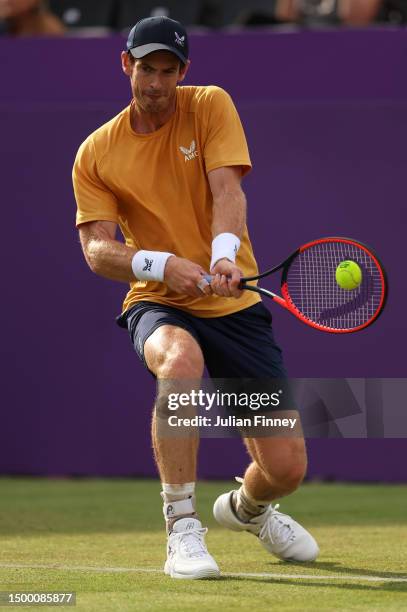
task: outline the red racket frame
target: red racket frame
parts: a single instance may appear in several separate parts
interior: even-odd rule
[[[377,256],[370,247],[351,238],[339,237],[327,237],[314,240],[303,245],[293,253],[283,262],[279,265],[256,276],[242,278],[241,287],[270,297],[278,304],[286,309],[297,318],[308,326],[325,332],[338,334],[353,333],[364,329],[372,324],[379,317],[383,310],[387,299],[388,291],[387,277],[382,264]],[[300,312],[291,299],[288,288],[287,279],[288,272],[291,265],[298,255],[315,245],[332,242],[332,241],[339,242],[356,246],[365,251],[374,261],[380,274],[382,289],[380,303],[374,314],[368,321],[361,325],[348,329],[331,328],[312,321]],[[281,291],[283,298],[268,290],[259,287],[245,284],[249,281],[258,280],[277,271],[283,267],[281,282]]]

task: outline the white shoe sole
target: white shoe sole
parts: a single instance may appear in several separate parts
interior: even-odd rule
[[[192,574],[187,574],[174,571],[170,566],[171,565],[166,561],[164,568],[164,573],[172,578],[181,579],[212,579],[220,577],[220,571],[218,568],[210,567],[203,568],[197,571]]]
[[[259,539],[260,544],[270,553],[282,560],[290,562],[300,562],[302,563],[315,561],[319,553],[319,549],[315,540],[302,526],[297,523],[297,548],[295,553],[291,556],[286,556],[286,554],[272,550],[269,544]],[[220,525],[234,531],[245,531],[251,533],[257,537],[260,527],[254,525],[251,527],[239,519],[233,511],[231,504],[232,491],[221,495],[217,498],[214,504],[213,511],[214,517]],[[301,539],[304,543],[301,547],[300,541]]]

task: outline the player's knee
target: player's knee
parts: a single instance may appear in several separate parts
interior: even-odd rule
[[[204,361],[201,349],[197,342],[186,330],[172,326],[164,326],[155,331],[146,342],[144,349],[144,354],[148,367],[159,379],[163,378],[168,379],[178,379],[187,378],[194,379],[202,377],[204,366]]]
[[[305,476],[307,467],[307,461],[305,447],[299,444],[295,444],[285,456],[283,461],[271,461],[270,464],[267,463],[262,466],[266,476],[273,485],[273,488],[277,488],[281,494],[288,494],[296,490],[301,484]]]
[[[157,361],[156,370],[156,374],[158,378],[173,379],[182,379],[186,378],[195,379],[202,377],[204,365],[202,354],[198,346],[191,345],[189,346],[175,346],[161,355]]]
[[[278,474],[277,481],[277,485],[279,489],[284,491],[287,494],[292,492],[296,490],[301,484],[304,478],[306,470],[306,467],[303,463],[291,464],[286,470],[285,470]]]

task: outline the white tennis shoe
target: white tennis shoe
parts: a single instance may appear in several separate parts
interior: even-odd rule
[[[235,491],[231,491],[218,497],[215,502],[213,509],[214,516],[218,523],[234,531],[247,531],[257,536],[265,549],[279,558],[288,561],[310,562],[315,560],[319,552],[318,546],[313,536],[291,517],[278,511],[279,505],[274,506],[270,504],[262,514],[254,517],[247,522],[242,521],[237,515],[232,504]]]
[[[178,519],[174,524],[172,533],[168,536],[167,553],[167,559],[164,568],[164,572],[173,578],[188,579],[193,579],[216,578],[220,575],[220,571],[213,557],[209,554],[204,541],[204,537],[207,532],[207,528],[203,528],[199,520],[192,518]]]

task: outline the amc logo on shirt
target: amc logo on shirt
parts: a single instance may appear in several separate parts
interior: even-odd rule
[[[195,140],[192,140],[192,141],[189,148],[182,146],[179,147],[181,152],[184,156],[184,161],[187,162],[193,160],[193,159],[198,157],[198,152],[196,149],[196,144]]]

